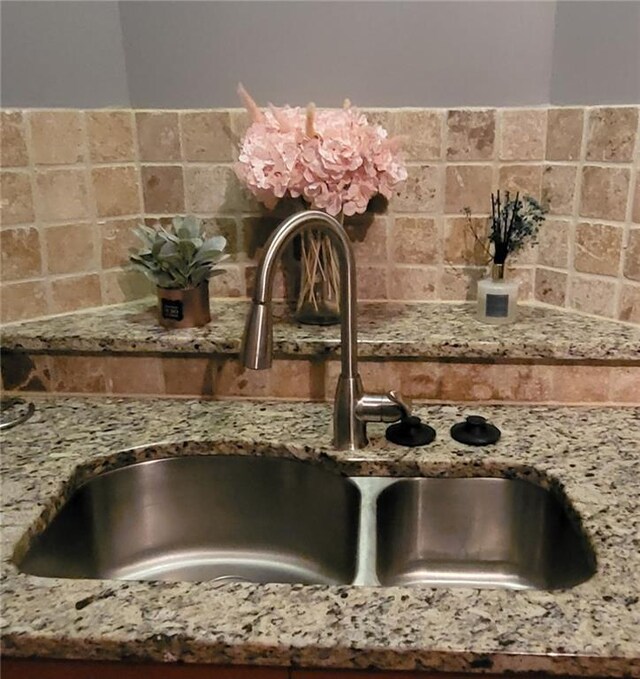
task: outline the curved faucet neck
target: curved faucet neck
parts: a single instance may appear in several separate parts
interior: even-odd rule
[[[341,374],[343,378],[357,378],[357,297],[355,261],[351,244],[343,226],[332,216],[320,211],[310,210],[299,212],[284,220],[267,241],[263,257],[257,269],[253,301],[256,305],[265,305],[269,314],[272,301],[272,295],[277,261],[288,244],[298,235],[307,229],[313,229],[327,234],[335,246],[339,264],[340,286],[341,348]]]

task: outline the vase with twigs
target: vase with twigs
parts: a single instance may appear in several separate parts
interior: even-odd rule
[[[521,250],[527,245],[535,245],[539,229],[545,218],[546,210],[531,196],[521,197],[518,191],[513,199],[508,191],[502,197],[499,190],[495,195],[491,193],[491,217],[487,235],[480,234],[474,226],[470,211],[466,208],[467,223],[476,241],[487,255],[487,263],[491,263],[491,276],[478,282],[478,295],[477,316],[480,321],[491,324],[502,324],[511,322],[516,319],[519,283],[505,279],[506,263],[509,256]]]
[[[267,106],[263,111],[240,84],[238,92],[251,116],[252,122],[241,142],[235,170],[238,177],[258,200],[271,210],[284,197],[300,198],[306,208],[324,211],[342,221],[344,217],[364,213],[372,199],[380,193],[388,199],[400,182],[408,177],[402,156],[400,138],[389,138],[382,126],[369,124],[366,117],[346,100],[342,109],[317,110],[313,103],[304,108]],[[301,322],[326,325],[339,322],[339,289],[337,257],[332,244],[327,236],[312,230],[301,238],[301,275],[296,317]]]

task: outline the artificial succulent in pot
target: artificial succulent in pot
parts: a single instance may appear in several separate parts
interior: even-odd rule
[[[201,326],[210,321],[208,280],[214,276],[221,275],[225,271],[216,267],[229,257],[224,253],[228,241],[221,235],[207,237],[201,220],[191,216],[174,218],[167,228],[159,223],[152,227],[141,225],[134,230],[144,246],[130,255],[134,268],[144,273],[157,287],[159,306],[159,321],[164,327],[179,328]]]

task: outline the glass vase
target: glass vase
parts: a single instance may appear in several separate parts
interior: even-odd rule
[[[340,319],[339,296],[339,269],[338,258],[331,240],[325,233],[312,229],[304,232],[301,237],[300,288],[295,316],[300,323],[318,325],[331,325],[339,323]]]

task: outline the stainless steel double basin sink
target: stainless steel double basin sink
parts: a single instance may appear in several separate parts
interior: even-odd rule
[[[555,589],[571,587],[588,579],[595,572],[595,559],[589,543],[565,507],[552,493],[527,481],[490,478],[420,478],[344,477],[309,463],[279,458],[231,456],[188,456],[142,462],[99,475],[77,489],[47,527],[35,540],[18,566],[21,571],[45,577],[152,580],[369,585],[376,586],[409,585]]]

